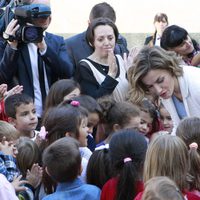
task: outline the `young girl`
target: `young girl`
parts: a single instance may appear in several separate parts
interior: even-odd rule
[[[45,111],[44,113],[51,107],[57,106],[59,104],[63,101],[66,100],[68,100],[76,96],[80,95],[80,88],[79,84],[75,81],[71,79],[63,79],[56,81],[51,87],[48,94],[46,98],[45,107]]]
[[[166,132],[172,133],[173,127],[173,122],[170,114],[165,107],[161,104],[160,108],[159,109],[161,122],[163,126],[163,130],[168,131]]]
[[[119,130],[122,129],[135,128],[139,128],[140,118],[140,111],[137,106],[127,102],[116,102],[109,96],[106,97],[102,98],[98,101],[101,107],[103,115],[102,119],[102,123],[105,131],[105,139],[97,145],[97,149],[102,145],[110,144],[109,143],[111,138],[114,132]]]
[[[88,135],[88,148],[93,152],[96,146],[95,140],[96,132],[96,128],[99,122],[102,115],[101,107],[100,106],[96,100],[92,97],[87,95],[80,95],[82,96],[74,97],[73,100],[78,101],[79,101],[81,106],[82,106],[88,110],[88,126],[87,124],[89,134]]]
[[[142,200],[157,200],[155,199],[164,200],[185,200],[185,199],[177,186],[172,180],[167,177],[163,176],[156,176],[158,177],[154,177],[147,181],[145,185],[145,188]]]
[[[153,104],[147,99],[143,99],[139,106],[141,111],[140,114],[141,119],[139,129],[140,132],[144,134],[147,140],[150,138],[151,138],[152,134],[159,131],[163,129],[161,124],[158,112]]]
[[[180,189],[184,196],[189,200],[199,199],[199,197],[193,194],[187,190],[187,176],[189,167],[188,164],[188,153],[186,145],[184,143],[179,137],[170,135],[168,134],[164,134],[166,135],[159,135],[153,138],[148,147],[144,164],[144,171],[143,176],[145,184],[149,179],[153,177],[160,176],[166,176],[173,180],[177,185]],[[135,199],[135,200],[139,200],[142,199],[142,193],[139,193]]]
[[[103,185],[110,179],[112,174],[111,171],[111,165],[109,153],[109,149],[107,148],[102,148],[104,149],[94,151],[89,160],[87,167],[87,174],[86,172],[87,179],[87,183],[90,184],[95,185],[101,189],[102,189]]]
[[[139,192],[143,189],[142,176],[143,164],[147,147],[147,143],[143,135],[134,130],[126,129],[127,130],[122,130],[114,134],[110,142],[110,156],[112,167],[114,178],[110,179],[103,187],[101,196],[101,200],[129,200],[134,198],[138,192]]]
[[[38,189],[39,190],[38,186],[40,185],[42,177],[42,168],[38,165],[41,164],[41,154],[37,145],[37,144],[27,137],[20,137],[20,139],[18,140],[16,145],[18,150],[18,153],[16,157],[17,165],[19,169],[22,176],[22,179],[27,179],[28,183],[24,185],[26,189],[27,190],[18,193],[18,197],[23,197],[28,200],[32,199],[32,197],[36,198],[37,194]]]
[[[192,177],[190,178],[192,179],[190,182],[190,191],[191,191],[200,197],[200,148],[200,118],[196,117],[189,117],[191,118],[186,118],[180,122],[180,123],[177,128],[176,133],[176,135],[182,139],[184,141],[188,148],[189,154],[189,173]]]
[[[47,132],[46,139],[41,145],[42,150],[43,149],[58,139],[68,136],[72,137],[79,141],[80,145],[80,147],[86,147],[87,145],[87,141],[88,129],[87,125],[88,121],[88,113],[86,109],[80,106],[80,103],[77,101],[69,101],[69,104],[65,105],[66,106],[63,105],[49,109],[45,115],[43,120],[43,124],[45,127]],[[44,182],[45,189],[47,193],[52,193],[53,191],[53,186],[56,186],[55,185],[51,179],[46,175]],[[87,160],[83,158],[82,160],[83,170],[82,174],[81,176],[83,181],[85,179],[85,175],[87,163]]]

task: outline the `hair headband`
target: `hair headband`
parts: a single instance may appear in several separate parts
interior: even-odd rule
[[[195,142],[194,142],[190,144],[189,147],[191,149],[196,149],[197,151],[198,147],[198,144]]]
[[[78,101],[73,100],[73,101],[70,102],[70,104],[74,107],[79,107],[80,106],[80,102]]]

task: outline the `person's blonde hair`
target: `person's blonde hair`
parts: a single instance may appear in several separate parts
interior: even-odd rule
[[[153,177],[158,176],[166,176],[172,179],[178,186],[181,190],[183,190],[187,188],[186,176],[187,176],[188,168],[188,152],[187,148],[185,144],[179,137],[166,134],[167,135],[161,135],[156,137],[151,141],[147,150],[146,156],[144,164],[144,182],[146,182]]]
[[[177,77],[182,76],[183,72],[183,68],[179,66],[179,62],[180,62],[175,53],[170,51],[166,51],[163,49],[157,46],[152,47],[144,46],[140,51],[136,57],[132,65],[129,69],[128,72],[128,78],[130,85],[129,96],[128,100],[134,103],[139,103],[145,96],[145,94],[149,94],[148,90],[142,82],[142,80],[147,74],[150,70],[157,70],[157,69],[169,71],[172,76],[176,76]]]
[[[145,183],[145,189],[142,198],[142,200],[180,200],[184,200],[184,198],[181,192],[177,186],[172,180],[167,177],[163,176],[157,176],[159,177],[154,177],[149,180]]]
[[[20,135],[16,128],[12,125],[7,122],[3,121],[0,120],[0,141],[1,143],[3,139],[5,136],[6,141],[10,141],[18,139],[19,135]]]

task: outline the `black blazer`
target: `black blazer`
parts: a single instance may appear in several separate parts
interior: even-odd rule
[[[10,88],[17,84],[23,85],[23,92],[24,92],[34,98],[33,77],[31,67],[31,63],[27,44],[22,43],[18,45],[18,50],[13,50],[7,43],[4,39],[0,37],[0,84],[4,83],[8,84],[9,88]],[[45,40],[47,45],[47,49],[46,53],[41,57],[45,63],[45,65],[49,87],[56,81],[61,78],[70,78],[72,75],[74,70],[70,64],[69,58],[67,54],[63,37],[55,35],[46,32]]]

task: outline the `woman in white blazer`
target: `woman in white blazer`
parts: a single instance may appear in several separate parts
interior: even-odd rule
[[[185,117],[195,116],[200,117],[200,69],[190,66],[180,66],[179,64],[180,62],[176,56],[173,52],[168,52],[159,47],[144,47],[139,53],[136,58],[132,66],[129,70],[129,81],[131,85],[131,88],[129,92],[130,95],[129,98],[131,102],[138,103],[147,95],[156,96],[161,98],[163,104],[170,114],[172,118],[174,123],[174,127],[176,128],[181,119]]]

